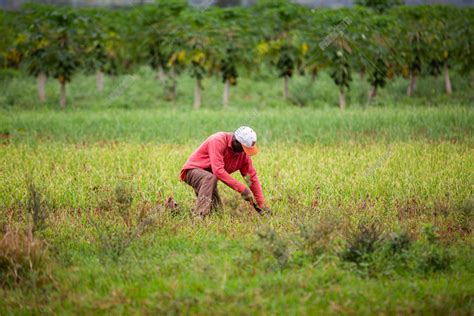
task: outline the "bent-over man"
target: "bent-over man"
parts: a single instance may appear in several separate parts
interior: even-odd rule
[[[257,135],[250,127],[242,126],[233,133],[229,132],[219,132],[212,135],[205,140],[193,153],[188,159],[182,168],[180,176],[181,180],[190,185],[194,190],[197,196],[195,207],[193,211],[195,215],[204,217],[209,214],[211,209],[220,207],[222,204],[217,187],[218,179],[242,195],[243,199],[252,203],[256,202],[261,209],[266,210],[265,201],[256,171],[252,163],[251,156],[257,154],[258,150],[256,145]],[[229,175],[238,170],[248,183],[249,188]]]

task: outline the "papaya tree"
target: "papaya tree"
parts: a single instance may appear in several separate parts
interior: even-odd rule
[[[455,63],[458,67],[460,73],[464,75],[469,75],[474,68],[474,39],[474,29],[472,26],[474,23],[474,8],[469,7],[467,8],[459,9],[457,16],[451,30],[453,36],[457,39],[454,43],[453,53],[452,57],[455,61]]]
[[[45,62],[48,58],[49,48],[51,44],[49,31],[50,27],[48,21],[43,17],[47,14],[44,6],[34,6],[28,5],[19,20],[24,27],[22,31],[18,32],[14,45],[14,51],[18,53],[21,57],[21,65],[26,71],[30,75],[36,78],[38,95],[40,102],[46,102],[45,86],[47,78],[50,70]]]
[[[256,21],[259,21],[258,28],[263,35],[263,39],[257,48],[257,51],[261,57],[266,56],[269,60],[271,65],[276,68],[279,77],[283,78],[283,95],[285,99],[289,99],[289,79],[293,76],[296,66],[299,51],[297,42],[299,27],[299,17],[301,13],[305,8],[301,6],[285,0],[279,0],[277,1],[262,1],[257,4],[255,11],[256,16]]]
[[[80,46],[77,40],[77,30],[83,26],[81,17],[72,11],[66,8],[62,8],[52,11],[48,18],[51,22],[52,30],[52,39],[48,55],[48,60],[44,61],[49,65],[49,72],[59,81],[60,87],[60,104],[61,108],[65,108],[67,100],[66,84],[71,81],[73,75],[78,69],[80,65]]]
[[[426,19],[430,17],[430,6],[425,6],[409,7],[401,6],[392,10],[394,15],[393,19],[404,22],[399,24],[392,31],[396,40],[396,44],[402,65],[402,73],[404,77],[409,77],[409,84],[407,88],[407,96],[412,96],[416,90],[417,78],[421,73],[423,65],[428,63],[430,53],[429,49],[427,31]]]
[[[186,12],[185,19],[187,22],[184,32],[185,36],[183,40],[187,54],[187,58],[186,62],[189,67],[191,77],[195,79],[193,107],[198,110],[202,104],[202,100],[203,80],[207,73],[207,65],[209,62],[212,54],[211,43],[211,36],[210,31],[212,26],[211,22],[213,15],[207,11],[213,10],[219,10],[209,8],[206,11],[191,9]]]
[[[308,51],[306,60],[307,66],[311,71],[313,76],[321,69],[327,69],[332,79],[338,88],[339,92],[339,108],[344,109],[347,103],[346,98],[347,89],[349,89],[352,78],[352,71],[354,60],[352,44],[353,46],[353,37],[348,28],[352,23],[352,14],[350,10],[346,9],[334,10],[323,9],[313,10],[307,16],[303,34],[303,38],[308,44]]]
[[[448,95],[452,95],[452,87],[449,70],[456,65],[457,61],[465,58],[469,58],[465,52],[466,46],[462,45],[464,38],[470,38],[465,33],[470,31],[470,27],[465,28],[462,24],[463,18],[462,14],[459,14],[460,10],[453,6],[433,6],[430,11],[430,15],[425,22],[429,25],[427,33],[427,42],[429,46],[430,54],[430,73],[434,75],[443,74],[444,83],[445,87],[445,91]]]
[[[81,41],[81,49],[83,53],[83,65],[86,71],[95,74],[96,80],[96,87],[98,91],[103,91],[105,76],[116,76],[122,73],[130,72],[139,57],[136,52],[140,47],[140,38],[133,34],[139,33],[134,27],[137,23],[123,23],[124,20],[134,21],[132,16],[122,11],[110,11],[102,9],[86,10],[82,15],[86,14],[85,21],[89,24],[94,23],[95,28],[80,28],[78,34]]]
[[[228,8],[216,11],[218,15],[214,20],[214,25],[213,30],[219,30],[212,37],[212,47],[214,59],[224,84],[223,99],[223,106],[227,107],[229,103],[231,86],[237,85],[239,75],[237,66],[242,65],[249,68],[253,57],[251,53],[252,42],[249,40],[251,31],[250,30],[251,25],[248,21],[247,13],[249,9],[243,8]]]
[[[312,82],[315,82],[318,72],[328,66],[329,62],[324,53],[324,51],[329,44],[330,40],[328,37],[327,29],[324,25],[329,22],[325,19],[326,9],[313,9],[315,10],[310,10],[303,21],[302,30],[303,43],[301,47],[302,57],[303,55],[305,60],[304,62],[306,70],[311,76]]]
[[[167,59],[163,52],[162,47],[163,37],[166,32],[166,15],[170,15],[165,9],[161,8],[159,9],[157,5],[148,5],[143,8],[142,13],[144,17],[141,20],[143,33],[142,37],[147,49],[146,60],[152,69],[157,72],[157,73],[155,78],[160,80],[163,84],[165,80],[165,73],[164,69],[166,66]]]
[[[108,56],[106,50],[106,43],[108,35],[109,35],[103,21],[103,17],[104,13],[102,9],[84,12],[82,14],[86,14],[87,24],[94,25],[94,28],[84,30],[84,34],[82,34],[82,40],[81,42],[83,46],[85,70],[95,73],[96,79],[96,87],[99,92],[103,91],[104,85],[104,74],[106,71],[106,67],[108,60]]]
[[[367,81],[371,84],[368,94],[368,103],[371,103],[377,95],[379,89],[384,87],[389,79],[393,78],[393,70],[396,64],[396,53],[390,35],[391,30],[396,27],[391,19],[386,15],[374,14],[369,11],[355,9],[359,15],[357,23],[356,28],[350,30],[353,35],[353,45],[357,48],[356,63],[362,64],[367,69],[368,75]],[[361,12],[365,18],[363,20],[360,14]]]
[[[156,73],[156,77],[162,84],[165,88],[165,93],[169,99],[175,100],[176,96],[176,75],[183,70],[185,65],[185,52],[180,37],[184,35],[183,28],[184,23],[182,19],[182,15],[187,7],[186,1],[169,1],[161,0],[152,5],[145,6],[141,18],[143,34],[143,41],[145,44],[147,53],[145,58],[147,62]]]
[[[40,16],[31,20],[29,24],[29,33],[27,37],[27,57],[25,63],[29,72],[34,75],[38,75],[40,79],[39,82],[40,91],[44,89],[44,79],[47,75],[57,79],[60,85],[60,105],[63,109],[66,105],[66,83],[71,81],[73,75],[80,66],[81,54],[78,33],[78,29],[85,27],[80,16],[67,8],[62,8],[42,6],[38,6],[41,10]]]
[[[347,20],[351,23],[342,23],[343,31],[350,37],[354,52],[355,52],[352,57],[352,64],[354,71],[358,71],[360,80],[365,80],[368,73],[374,68],[375,62],[370,55],[370,50],[367,45],[372,41],[371,37],[371,33],[375,31],[372,24],[374,18],[377,14],[374,10],[366,7],[356,6],[351,9],[350,16]]]
[[[37,84],[38,96],[41,103],[46,101],[45,87],[48,75],[51,75],[51,70],[45,62],[48,58],[48,54],[50,53],[50,49],[51,43],[47,36],[46,32],[43,28],[47,27],[39,21],[37,21],[32,26],[29,33],[23,43],[26,47],[25,52],[24,65],[30,75],[37,78]],[[20,34],[19,38],[20,38],[25,34]]]
[[[351,37],[348,33],[348,26],[353,23],[350,14],[348,10],[341,10],[336,12],[326,12],[324,27],[326,31],[326,35],[319,46],[329,66],[329,73],[334,82],[339,87],[339,105],[340,109],[345,109],[347,101],[346,100],[346,93],[350,86],[352,79],[352,56],[353,50],[351,46]]]
[[[25,39],[26,26],[24,24],[24,14],[13,12],[0,10],[0,30],[2,35],[2,39],[0,42],[0,68],[4,69],[9,68],[18,69],[24,57],[24,47],[21,45]]]

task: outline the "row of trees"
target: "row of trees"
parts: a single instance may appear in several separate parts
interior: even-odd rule
[[[37,78],[39,99],[45,101],[44,86],[48,77],[59,81],[61,94],[60,101],[61,107],[66,106],[66,85],[78,70],[96,74],[97,90],[103,90],[104,74],[113,75],[133,72],[138,66],[146,64],[154,69],[168,99],[176,99],[177,76],[187,70],[195,80],[194,107],[200,108],[202,100],[202,80],[211,75],[221,76],[223,83],[223,105],[228,106],[231,87],[237,84],[239,75],[243,71],[250,74],[257,73],[269,67],[282,79],[284,99],[289,97],[288,82],[294,74],[309,75],[314,79],[320,70],[327,69],[339,91],[339,105],[344,109],[346,102],[346,90],[350,87],[354,71],[370,82],[369,100],[375,98],[379,89],[396,76],[402,76],[408,79],[407,95],[412,95],[416,89],[417,78],[423,73],[444,76],[446,93],[451,94],[450,68],[465,74],[471,73],[474,63],[474,9],[445,6],[380,6],[368,7],[360,6],[342,9],[312,9],[282,0],[263,0],[249,8],[223,8],[209,7],[204,10],[189,7],[186,0],[173,1],[161,0],[155,4],[118,10],[84,9],[30,5],[16,13],[1,12],[1,32],[4,39],[0,45],[0,62],[2,68],[22,68]]]

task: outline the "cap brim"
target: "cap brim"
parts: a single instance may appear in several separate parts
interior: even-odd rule
[[[256,155],[258,152],[259,151],[256,145],[252,146],[253,147],[248,147],[242,144],[242,146],[244,150],[244,151],[247,155],[252,156]]]

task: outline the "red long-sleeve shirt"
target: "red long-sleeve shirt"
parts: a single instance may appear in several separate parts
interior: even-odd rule
[[[263,207],[265,202],[260,183],[255,169],[249,156],[243,152],[241,153],[234,152],[232,145],[232,141],[233,133],[219,132],[212,135],[201,144],[188,159],[181,170],[180,178],[183,182],[186,177],[186,171],[192,169],[198,168],[210,171],[220,180],[233,189],[241,193],[245,190],[246,186],[229,175],[238,169],[243,177],[250,176],[250,188],[259,206]]]

